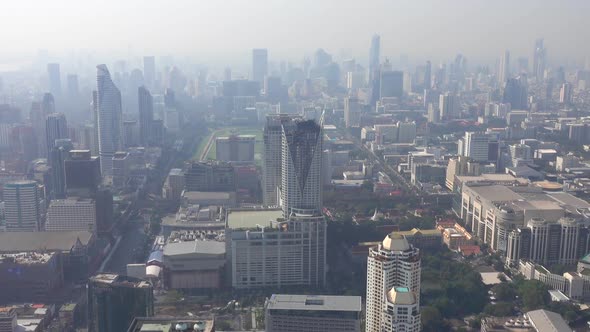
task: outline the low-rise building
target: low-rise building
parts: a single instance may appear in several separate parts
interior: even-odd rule
[[[215,327],[214,320],[209,318],[204,319],[193,317],[176,317],[172,318],[168,317],[137,317],[132,322],[126,332],[170,332],[175,331],[198,332],[215,332]]]
[[[265,325],[267,331],[280,332],[334,331],[344,331],[361,332],[361,310],[362,312],[361,299],[359,296],[337,296],[315,295],[296,295],[274,294],[265,302]]]
[[[164,283],[167,288],[176,289],[217,289],[222,287],[223,281],[223,272],[225,264],[225,243],[213,240],[209,241],[196,240],[192,241],[169,242],[164,247],[163,255],[164,275]]]

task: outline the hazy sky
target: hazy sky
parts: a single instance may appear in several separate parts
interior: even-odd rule
[[[372,33],[379,33],[382,37],[382,55],[396,57],[402,52],[414,57],[438,59],[450,58],[460,51],[471,59],[496,59],[506,49],[511,50],[514,58],[519,55],[530,56],[535,38],[544,36],[550,59],[567,57],[582,59],[590,54],[590,0],[326,0],[29,0],[1,0],[0,5],[0,37],[3,53],[21,54],[28,51],[32,54],[42,48],[57,53],[67,50],[89,49],[136,53],[193,55],[204,59],[236,57],[250,54],[250,49],[256,47],[268,47],[271,60],[279,58],[300,59],[320,46],[336,56],[351,54],[362,60],[366,59]]]

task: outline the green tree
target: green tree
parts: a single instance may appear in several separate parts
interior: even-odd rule
[[[517,293],[516,289],[514,285],[510,283],[500,283],[492,288],[492,291],[498,301],[512,301],[516,297]]]
[[[426,306],[421,309],[421,314],[422,332],[434,332],[447,331],[448,327],[443,319],[441,314],[439,310],[435,307],[431,306]]]
[[[512,303],[508,302],[499,302],[495,304],[490,304],[486,305],[484,309],[484,313],[488,315],[497,317],[508,316],[512,315],[514,310],[513,305]]]
[[[536,280],[523,280],[517,285],[518,289],[518,293],[522,301],[525,310],[527,311],[534,310],[542,308],[550,302],[550,297],[548,293],[548,287],[540,281]]]

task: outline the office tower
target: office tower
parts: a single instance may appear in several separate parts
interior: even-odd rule
[[[67,76],[67,91],[69,98],[78,98],[79,94],[79,85],[78,76],[74,74],[70,74],[68,75]]]
[[[560,91],[560,103],[565,104],[563,105],[568,106],[572,104],[572,99],[573,101],[572,94],[572,86],[571,84],[566,82],[562,84]]]
[[[449,93],[439,95],[439,110],[440,120],[452,120],[457,118],[460,114],[460,108],[459,97],[450,93]]]
[[[151,128],[154,117],[153,104],[153,100],[152,96],[149,91],[146,87],[143,86],[138,88],[139,121],[139,137],[140,145],[144,146],[148,146],[151,142],[150,137]]]
[[[517,60],[518,70],[518,74],[527,73],[529,72],[529,61],[527,57],[519,57]]]
[[[533,75],[538,81],[542,81],[544,77],[545,68],[546,64],[546,50],[544,46],[544,39],[536,39],[535,43],[533,55]]]
[[[533,149],[529,146],[525,144],[514,144],[509,146],[509,153],[511,160],[511,166],[516,167],[534,163],[533,158]]]
[[[427,60],[424,73],[424,89],[431,89],[432,87],[432,69],[431,62]]]
[[[47,231],[85,231],[96,232],[96,205],[94,199],[74,197],[70,197],[65,199],[55,199],[51,201],[47,210],[45,229]]]
[[[268,53],[267,49],[253,49],[252,54],[252,80],[258,82],[261,86],[264,82],[264,78],[266,77],[268,69]]]
[[[69,153],[69,158],[64,161],[66,191],[68,196],[93,197],[97,190],[101,182],[100,165],[99,158],[95,156],[91,156],[90,150],[71,150]]]
[[[498,83],[502,86],[510,76],[510,53],[507,49],[501,58],[499,67],[498,76]]]
[[[144,56],[143,59],[143,72],[145,81],[147,86],[152,89],[155,87],[156,74],[155,63],[155,57],[153,56]]]
[[[416,124],[414,121],[408,121],[406,122],[398,122],[397,126],[398,128],[398,133],[397,142],[400,143],[413,143],[415,138],[416,138],[417,129]]]
[[[149,282],[134,278],[121,275],[111,274],[99,274],[90,278],[87,287],[88,315],[88,332],[103,332],[126,331],[129,326],[135,317],[149,317],[153,316],[154,310],[154,304],[153,287]]]
[[[432,103],[429,103],[428,106],[428,122],[431,123],[438,123],[440,120],[440,112],[439,107],[434,107],[436,106]]]
[[[369,83],[373,82],[373,80],[377,78],[379,69],[380,59],[380,36],[376,34],[371,38],[371,43],[369,55]]]
[[[51,194],[50,196],[52,199],[57,198],[66,198],[65,161],[69,156],[69,152],[74,148],[70,139],[58,139],[49,154],[48,161],[51,168],[51,185],[49,189]]]
[[[519,78],[509,78],[506,82],[504,89],[503,98],[503,103],[510,103],[512,110],[524,110],[528,109],[528,103],[527,98],[528,94],[526,85],[522,81],[522,76]]]
[[[283,123],[290,121],[298,116],[286,114],[272,114],[266,116],[266,121],[263,136],[264,145],[263,156],[263,175],[262,179],[263,195],[263,202],[266,207],[279,206],[279,193],[278,189],[281,184],[282,128]]]
[[[57,63],[50,63],[48,64],[47,65],[47,69],[49,85],[49,91],[55,96],[61,96],[61,84],[60,69],[60,65]]]
[[[41,227],[40,222],[40,203],[39,190],[35,181],[22,180],[20,181],[9,182],[4,185],[3,192],[3,196],[5,207],[6,232],[15,232],[24,231],[33,232],[40,231]]]
[[[41,104],[41,109],[45,116],[56,112],[54,95],[51,93],[44,93]]]
[[[379,98],[381,99],[387,97],[395,97],[400,98],[403,96],[404,82],[404,73],[401,71],[395,71],[383,70],[380,72],[379,89]]]
[[[46,119],[46,133],[47,151],[50,153],[56,145],[55,146],[55,141],[59,139],[64,139],[68,138],[68,130],[66,118],[63,113],[54,113],[48,115]]]
[[[273,294],[265,303],[265,326],[267,331],[280,332],[334,331],[340,331],[361,332],[361,297],[355,296],[299,295]]]
[[[344,100],[344,116],[345,124],[347,128],[356,128],[360,127],[361,119],[361,107],[358,98],[354,97],[346,97]]]
[[[208,162],[202,162],[195,161],[187,163],[185,174],[185,187],[186,191],[222,192],[230,192],[236,190],[234,167],[230,163],[212,161]]]
[[[464,156],[468,157],[475,161],[483,162],[488,160],[489,144],[490,138],[486,133],[482,132],[466,132],[464,138]]]
[[[117,188],[121,188],[125,186],[127,182],[127,180],[129,173],[129,167],[130,162],[129,153],[125,151],[119,151],[114,154],[112,160],[113,164],[112,177],[112,183],[113,187]]]
[[[97,66],[97,80],[96,109],[98,121],[98,131],[99,152],[101,168],[101,172],[103,176],[112,176],[112,160],[114,153],[122,148],[122,117],[121,94],[119,90],[112,81],[111,77],[106,65],[102,64]]]
[[[282,137],[281,178],[281,197],[283,214],[286,219],[293,213],[300,213],[316,214],[320,213],[322,206],[322,187],[320,179],[323,138],[323,118],[318,125],[314,120],[293,119],[292,121],[283,123]]]
[[[254,162],[256,135],[233,135],[226,137],[217,137],[215,140],[216,150],[216,160],[229,162],[250,163]]]
[[[380,244],[369,249],[369,255],[367,263],[366,326],[366,332],[401,331],[413,331],[418,332],[420,328],[420,316],[419,307],[421,262],[419,249],[410,245],[404,236],[393,233],[387,236]]]

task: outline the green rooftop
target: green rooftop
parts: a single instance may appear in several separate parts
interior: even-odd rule
[[[168,324],[146,323],[148,324],[143,324],[140,330],[138,331],[159,332],[170,332],[171,330],[171,326],[172,325]]]
[[[582,258],[579,260],[585,263],[590,264],[590,253],[589,253]]]
[[[266,227],[271,227],[271,221],[275,221],[279,218],[282,218],[282,210],[276,209],[267,209],[263,210],[229,210],[227,218],[227,227],[231,229],[250,229],[257,228],[257,224],[258,225]]]

